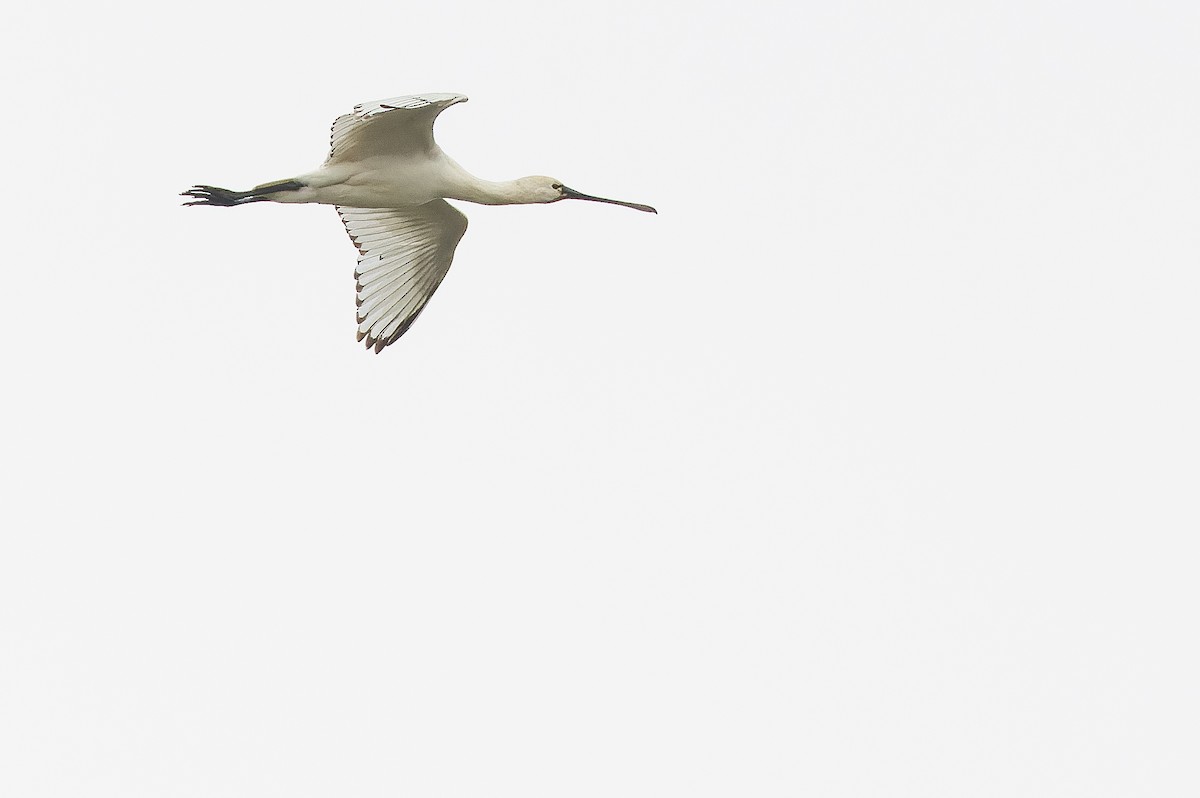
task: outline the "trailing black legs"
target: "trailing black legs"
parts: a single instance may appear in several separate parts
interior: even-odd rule
[[[192,197],[193,201],[185,202],[184,205],[208,205],[228,207],[255,202],[271,200],[271,194],[302,189],[305,185],[293,179],[276,183],[266,184],[244,192],[238,192],[223,188],[204,185],[197,185],[182,193],[181,196]]]

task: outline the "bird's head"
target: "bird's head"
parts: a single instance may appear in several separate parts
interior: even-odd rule
[[[522,178],[518,181],[522,194],[527,197],[526,202],[535,203],[551,203],[566,199],[573,199],[614,204],[656,214],[658,212],[652,207],[647,205],[604,198],[585,194],[565,186],[561,180],[546,176],[531,176]]]

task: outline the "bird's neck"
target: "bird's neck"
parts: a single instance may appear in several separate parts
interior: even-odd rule
[[[523,204],[532,201],[525,196],[519,180],[502,181],[496,182],[481,179],[471,174],[456,163],[451,162],[453,177],[450,184],[446,189],[445,197],[487,205]]]

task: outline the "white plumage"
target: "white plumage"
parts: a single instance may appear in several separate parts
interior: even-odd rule
[[[355,273],[358,305],[359,339],[380,349],[398,339],[413,323],[449,270],[455,250],[467,228],[467,217],[443,200],[437,199],[425,204],[401,209],[364,209],[339,206],[338,212],[360,254]]]
[[[458,94],[421,94],[361,104],[333,123],[330,155],[318,170],[242,192],[198,184],[182,194],[193,199],[187,205],[235,206],[258,201],[334,204],[359,254],[357,271],[358,339],[377,352],[401,337],[413,324],[448,271],[457,245],[467,228],[467,218],[444,199],[448,198],[492,205],[550,203],[568,198],[615,204],[655,213],[653,207],[582,194],[549,177],[535,176],[500,182],[485,181],[470,174],[443,152],[433,139],[433,124],[441,110],[468,99]]]

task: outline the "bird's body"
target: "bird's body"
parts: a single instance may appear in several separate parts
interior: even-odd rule
[[[581,199],[620,205],[657,213],[652,207],[591,196],[567,188],[554,178],[535,176],[494,183],[474,177],[444,153],[433,139],[433,122],[441,111],[468,98],[452,94],[424,94],[362,104],[334,122],[330,155],[319,169],[239,193],[211,186],[196,186],[183,194],[194,199],[186,204],[231,206],[263,201],[335,205],[360,256],[357,270],[359,337],[378,352],[404,334],[419,315],[449,269],[456,246],[467,228],[466,217],[444,199],[454,199],[489,205],[549,203],[565,199]]]

